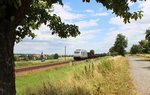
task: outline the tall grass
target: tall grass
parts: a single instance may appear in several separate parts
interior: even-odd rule
[[[82,70],[82,67],[83,69],[87,62],[85,61],[81,61],[76,63],[79,63],[77,64],[73,64],[73,66],[70,66],[69,64],[65,66],[51,69],[46,70],[38,72],[31,72],[27,74],[19,76],[16,77],[16,87],[17,95],[26,95],[25,91],[27,87],[28,88],[29,87],[33,89],[37,89],[38,88],[42,86],[40,85],[44,84],[42,83],[48,81],[55,82],[55,83],[59,81],[59,80],[63,80],[69,76],[74,74],[74,72],[77,72]],[[106,58],[105,56],[104,58]],[[101,59],[103,59],[102,57]]]
[[[48,82],[43,83],[43,87],[42,85],[41,88],[35,89],[28,88],[26,92],[26,95],[136,95],[136,93],[133,86],[132,81],[130,78],[128,70],[128,65],[127,60],[123,57],[116,57],[112,58],[103,60],[97,60],[89,61],[87,65],[83,68],[83,70],[79,72],[75,72],[75,73],[64,80],[56,83]]]
[[[147,58],[150,58],[150,54],[136,54],[136,56]]]

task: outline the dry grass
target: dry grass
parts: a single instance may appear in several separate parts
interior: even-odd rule
[[[76,72],[72,75],[71,75],[65,80],[55,83],[45,82],[41,88],[35,90],[28,88],[26,94],[27,95],[136,95],[132,81],[130,78],[128,69],[128,65],[127,60],[123,57],[113,57],[113,58],[102,60],[94,59],[96,60],[90,60],[83,70],[79,72]]]
[[[141,57],[146,58],[150,58],[150,54],[137,54],[135,55]]]

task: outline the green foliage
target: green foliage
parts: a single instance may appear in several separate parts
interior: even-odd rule
[[[90,54],[93,54],[94,56],[95,51],[94,50],[90,50]]]
[[[113,55],[117,55],[118,54],[124,56],[125,54],[125,49],[127,46],[127,42],[128,44],[126,37],[124,35],[120,34],[118,34],[115,42],[113,47],[110,48],[109,52]]]
[[[59,5],[63,5],[63,4],[62,0],[1,0],[0,3],[0,18],[5,18],[5,16],[12,20],[12,28],[16,30],[16,42],[20,42],[19,41],[27,36],[34,38],[36,35],[31,31],[37,29],[42,25],[40,24],[44,24],[48,26],[52,32],[51,33],[52,35],[55,34],[62,38],[66,38],[72,36],[70,37],[75,37],[80,34],[78,27],[79,26],[74,25],[66,24],[61,21],[60,17],[55,14],[51,14],[52,11],[53,13],[53,8],[52,4],[57,3],[61,4]],[[123,18],[125,23],[129,23],[131,19],[133,19],[137,20],[137,19],[142,17],[142,11],[132,12],[134,13],[129,12],[130,10],[128,2],[128,0],[96,0],[96,2],[101,4],[109,10],[112,10],[114,14]],[[81,0],[84,2],[90,2],[90,0]],[[137,0],[131,0],[131,2],[137,2]]]
[[[129,5],[128,0],[96,0],[97,3],[100,3],[109,10],[113,10],[113,13],[117,16],[119,16],[123,18],[125,23],[130,23],[131,18],[132,19],[136,20],[140,18],[140,20],[143,15],[142,12],[144,12],[140,10],[136,12],[131,13],[130,11],[129,13],[130,9]],[[83,2],[90,2],[90,0],[83,0]],[[132,2],[137,2],[137,0],[129,0]]]
[[[119,55],[118,52],[115,51],[114,47],[111,47],[109,50],[109,52],[111,56],[115,56]]]
[[[19,56],[14,56],[14,60],[17,61],[19,61]]]
[[[29,59],[28,55],[25,55],[24,58],[25,61],[29,61]]]
[[[30,54],[28,56],[29,60],[35,60],[35,59],[34,55]]]
[[[145,35],[146,33],[145,39],[149,41],[150,43],[150,29],[146,30],[146,31]]]
[[[135,45],[135,44],[131,47],[130,52],[132,54],[142,53],[142,47],[139,45]]]
[[[27,12],[24,19],[22,21],[18,26],[16,30],[16,40],[18,43],[21,39],[25,38],[26,35],[33,38],[36,36],[32,31],[32,30],[39,29],[39,26],[40,28],[41,24],[44,24],[48,26],[52,32],[51,31],[52,36],[53,34],[57,34],[59,37],[64,38],[71,37],[69,36],[75,37],[80,34],[78,27],[79,26],[66,24],[62,22],[60,17],[55,14],[51,14],[52,10],[53,12],[53,7],[50,5],[49,4],[50,1],[46,0],[34,0],[30,6],[30,7]]]
[[[80,34],[80,32],[78,28],[78,26],[74,25],[66,24],[61,21],[60,17],[54,14],[53,16],[50,12],[52,12],[52,4],[57,3],[63,5],[62,0],[0,0],[0,19],[1,21],[6,23],[1,23],[1,27],[2,33],[1,37],[3,37],[1,40],[1,42],[5,44],[5,40],[9,42],[5,45],[0,47],[4,48],[8,48],[5,51],[9,53],[5,55],[9,55],[5,60],[2,56],[1,60],[3,60],[2,62],[3,64],[3,61],[8,63],[11,59],[13,55],[13,49],[14,45],[13,45],[15,41],[18,42],[27,36],[34,38],[36,35],[31,31],[37,29],[43,24],[47,25],[50,29],[52,31],[51,33],[52,35],[55,34],[62,38],[66,38],[72,36],[70,37],[75,37]],[[116,15],[124,18],[124,21],[125,23],[130,22],[130,19],[134,19],[137,20],[137,19],[142,17],[142,11],[139,11],[132,13],[129,12],[128,0],[96,0],[97,2],[102,4],[102,5],[108,9],[113,11]],[[14,69],[10,69],[14,67],[14,65],[7,66],[9,65],[7,64],[3,67],[6,71],[7,69],[9,73],[8,76],[3,75],[5,76],[4,79],[9,77],[13,79],[11,80],[9,84],[11,85],[15,83],[15,81],[14,72],[9,72],[9,69],[11,70],[10,71]],[[13,88],[11,89],[9,88],[10,91],[7,92],[12,93],[12,95],[15,95],[15,88],[14,90],[15,85],[11,87]],[[8,89],[6,84],[5,86],[1,86],[2,90]],[[83,2],[90,2],[90,0],[83,0]],[[8,37],[11,33],[11,37],[10,38]],[[136,0],[131,0],[134,2],[136,2]],[[7,26],[9,27],[2,27],[4,26],[8,25]],[[7,75],[7,71],[6,74]]]
[[[95,56],[104,57],[105,56],[109,56],[109,54],[107,53],[103,53],[99,54],[95,54]]]
[[[89,54],[88,52],[88,57],[94,57],[95,56],[94,52],[95,54],[94,50],[90,50]]]
[[[29,61],[37,60],[48,59],[46,60],[51,59],[58,59],[59,57],[59,56],[56,52],[56,54],[47,55],[42,53],[40,54],[15,54],[14,57],[15,61],[24,61],[28,60],[26,61],[31,60]],[[69,59],[69,55],[67,58]],[[71,58],[70,57],[70,59],[71,59]]]
[[[148,40],[143,40],[139,41],[139,44],[135,45],[132,46],[130,50],[131,55],[132,54],[141,53],[150,53],[150,48]]]
[[[34,60],[31,60],[27,61],[23,59],[21,59],[19,58],[21,57],[15,56],[16,61],[15,59],[15,68],[18,68],[27,66],[31,66],[45,64],[52,64],[58,62],[64,62],[64,57],[59,57],[59,59],[54,59],[54,56],[52,55],[48,55],[52,57],[48,59],[48,57],[43,63],[40,58],[36,58],[34,55]],[[67,56],[66,61],[72,61],[73,59],[73,57],[68,57]],[[17,60],[16,57],[18,58]]]
[[[130,52],[131,54],[142,53],[150,53],[150,31],[148,28],[145,33],[146,35],[145,36],[145,40],[143,40],[139,41],[139,44],[135,45],[132,46]]]
[[[140,45],[142,49],[142,53],[148,53],[149,52],[149,48],[148,41],[146,40],[141,40],[140,42],[139,40],[139,45]]]
[[[53,55],[54,59],[58,59],[59,57],[60,56],[56,53]]]
[[[53,59],[53,55],[47,55],[47,59]]]
[[[14,54],[15,61],[26,61],[26,59],[29,60],[38,60],[39,58],[33,54]]]

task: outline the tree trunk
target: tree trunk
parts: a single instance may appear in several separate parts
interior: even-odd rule
[[[12,29],[11,31],[11,24],[10,20],[4,19],[0,19],[0,95],[16,95],[15,84],[15,79],[14,62],[14,58],[13,51],[15,39],[15,31],[14,33]]]

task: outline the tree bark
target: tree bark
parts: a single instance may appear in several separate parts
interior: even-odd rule
[[[15,77],[14,62],[14,58],[13,51],[15,39],[15,31],[14,33],[12,29],[11,31],[11,21],[7,19],[3,18],[5,19],[0,19],[0,95],[16,95],[15,84]]]

